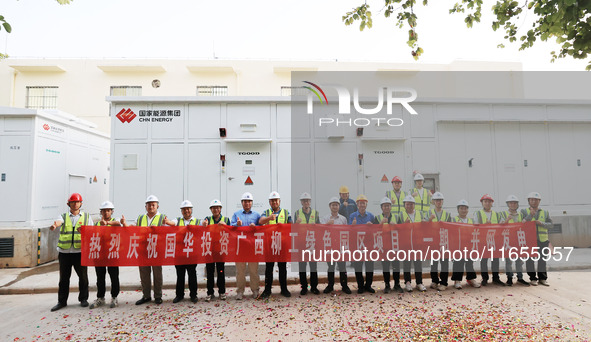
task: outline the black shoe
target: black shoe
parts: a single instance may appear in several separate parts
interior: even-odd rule
[[[365,291],[370,293],[374,293],[376,292],[371,286],[367,286],[366,288],[365,286]]]
[[[83,307],[88,307],[89,305],[88,301],[86,300],[84,300],[80,302],[80,306]]]
[[[155,304],[159,305],[163,303],[163,302],[162,298],[155,298]]]
[[[183,297],[177,296],[173,299],[173,303],[177,303],[183,300],[185,298]]]
[[[506,286],[506,284],[499,279],[497,278],[498,279],[493,279],[493,283],[496,285],[501,286]]]
[[[518,279],[517,282],[525,286],[530,286],[530,283],[528,282],[523,279]]]
[[[334,291],[334,287],[331,285],[327,286],[323,291],[323,293],[327,294],[332,292]]]
[[[399,293],[403,293],[404,291],[400,285],[401,284],[395,284],[394,286],[394,290]]]
[[[264,290],[260,295],[258,298],[261,299],[265,299],[270,297],[271,295],[271,291]]]
[[[358,287],[357,293],[359,294],[363,294],[365,291],[364,287],[360,287],[359,289]]]
[[[513,284],[513,283],[512,279],[508,279],[506,283],[505,282],[506,286],[512,286]]]
[[[193,303],[197,303],[198,302],[198,298],[196,297],[191,297],[191,302]]]
[[[482,288],[483,287],[486,287],[488,283],[488,280],[484,280],[484,278],[481,283]]]
[[[58,303],[53,307],[51,308],[51,312],[57,311],[58,310],[67,306],[67,304]]]
[[[384,294],[386,294],[390,293],[391,289],[391,288],[390,286],[386,286],[384,289]]]
[[[282,290],[281,290],[280,294],[283,296],[288,298],[291,297],[291,294],[289,290],[288,289],[284,289]]]
[[[312,288],[311,290],[311,294],[312,293],[316,295],[319,295],[320,293],[320,291],[316,288]]]
[[[307,294],[308,292],[307,288],[302,288],[300,292],[300,296],[301,294],[302,296]]]
[[[352,294],[352,292],[350,288],[346,285],[342,286],[342,291],[347,294]]]
[[[143,304],[151,301],[151,298],[147,298],[143,297],[140,300],[136,301],[135,305],[141,305]]]

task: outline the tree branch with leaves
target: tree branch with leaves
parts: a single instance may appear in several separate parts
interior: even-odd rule
[[[535,45],[538,39],[545,42],[553,38],[559,46],[560,50],[551,52],[551,61],[561,58],[586,59],[591,51],[591,0],[541,0],[527,1],[497,0],[491,7],[491,12],[495,18],[491,24],[494,31],[501,29],[505,32],[504,39],[511,43],[520,42],[519,50],[524,50]],[[383,0],[383,13],[386,18],[396,17],[396,26],[401,29],[406,26],[409,30],[407,43],[415,60],[421,56],[424,51],[418,44],[418,36],[416,30],[419,21],[414,10],[417,5],[417,0]],[[449,10],[450,14],[461,14],[465,15],[464,20],[468,28],[481,21],[483,0],[462,0],[453,5]],[[372,15],[369,4],[366,2],[343,15],[342,19],[346,26],[359,22],[361,31],[372,28]],[[530,29],[522,27],[525,16],[531,16],[534,20]],[[423,0],[420,5],[428,7],[428,0]],[[587,65],[586,70],[591,70],[591,59]],[[518,32],[524,29],[528,30],[519,36]],[[503,48],[504,44],[500,43],[498,47]]]

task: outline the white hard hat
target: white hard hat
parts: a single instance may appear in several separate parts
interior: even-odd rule
[[[457,203],[457,207],[462,206],[470,207],[469,206],[469,205],[467,201],[463,199],[462,199]]]
[[[246,192],[242,195],[241,200],[250,200],[252,201],[253,200],[253,196],[250,192]]]
[[[145,203],[154,202],[159,202],[158,198],[154,195],[149,195],[146,200]]]
[[[339,198],[335,197],[331,197],[333,198],[330,198],[329,202],[329,206],[331,203],[336,203],[340,204],[340,202]]]
[[[444,200],[444,196],[443,195],[441,192],[435,192],[432,196],[432,200],[438,200],[436,199]]]
[[[380,206],[384,204],[390,204],[392,203],[390,199],[388,197],[384,197],[380,202]]]
[[[181,210],[182,209],[185,208],[193,208],[193,207],[192,203],[188,200],[184,200],[180,205]]]
[[[105,209],[114,209],[114,207],[113,203],[109,201],[106,201],[102,203],[99,208],[100,210]]]
[[[519,202],[518,198],[514,195],[510,195],[506,198],[506,202]]]
[[[306,192],[303,192],[300,197],[299,199],[302,200],[307,199],[311,200],[312,199],[310,194]]]
[[[404,198],[403,202],[407,202],[416,203],[416,202],[413,196],[409,195],[408,195]]]
[[[222,202],[217,199],[215,199],[210,202],[210,206],[209,206],[210,208],[216,206],[222,207]]]
[[[532,199],[530,198],[536,199],[540,199],[541,201],[541,197],[540,193],[536,192],[532,192],[528,194],[528,199]]]
[[[414,181],[421,180],[425,181],[424,180],[424,178],[422,174],[418,173],[414,176]]]
[[[280,196],[278,192],[274,191],[272,192],[271,192],[269,196],[269,200],[274,199],[280,199]]]

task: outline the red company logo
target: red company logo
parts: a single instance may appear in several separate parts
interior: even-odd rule
[[[47,131],[48,129],[49,131],[50,127],[48,124],[44,124],[43,127],[43,129]]]
[[[115,116],[123,123],[127,122],[130,123],[137,115],[130,109],[123,109]]]

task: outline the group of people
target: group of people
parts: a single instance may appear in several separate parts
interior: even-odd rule
[[[343,185],[339,190],[339,197],[329,199],[330,214],[321,217],[318,211],[311,207],[312,197],[307,192],[300,195],[301,208],[294,212],[295,223],[288,209],[281,208],[281,196],[274,190],[269,196],[270,208],[259,214],[252,210],[253,195],[247,191],[241,198],[242,209],[237,211],[229,218],[222,215],[222,203],[216,199],[212,200],[209,207],[212,214],[201,220],[193,217],[193,204],[187,199],[180,204],[181,216],[173,220],[159,212],[159,199],[153,195],[148,196],[145,202],[146,213],[139,216],[135,222],[113,217],[114,205],[109,200],[100,205],[100,219],[96,226],[178,226],[215,224],[235,227],[287,223],[344,225],[373,224],[397,224],[428,221],[435,222],[455,222],[473,224],[499,224],[528,221],[536,221],[539,248],[549,247],[548,230],[553,224],[547,211],[539,208],[541,197],[539,193],[533,192],[528,195],[528,207],[519,211],[519,200],[513,194],[506,197],[507,210],[502,212],[492,210],[494,199],[489,195],[484,195],[480,200],[482,208],[475,212],[473,218],[468,217],[469,203],[462,199],[457,204],[457,216],[443,209],[444,196],[439,192],[432,193],[423,187],[424,177],[417,173],[414,177],[415,186],[407,192],[402,190],[402,179],[397,176],[392,179],[392,188],[379,203],[382,211],[378,216],[367,211],[368,198],[364,195],[359,195],[354,202],[349,196],[349,189]],[[111,280],[111,308],[118,306],[117,297],[120,291],[119,267],[95,267],[97,279],[97,299],[89,305],[87,267],[81,265],[81,225],[95,225],[89,214],[82,211],[82,196],[74,192],[67,201],[69,212],[63,214],[50,226],[51,231],[60,228],[58,245],[60,273],[58,302],[50,311],[56,311],[67,305],[71,272],[73,267],[79,278],[79,300],[82,307],[95,308],[106,304],[105,297],[107,272]],[[271,297],[275,262],[267,262],[265,266],[264,290],[259,294],[260,279],[256,262],[236,262],[236,300],[243,300],[246,284],[246,271],[248,267],[252,297],[261,299]],[[404,290],[400,283],[401,261],[382,261],[385,294],[391,292],[391,269],[395,292],[413,291],[411,284],[411,267],[414,266],[416,290],[427,291],[422,282],[422,260],[402,261]],[[140,305],[151,301],[153,285],[154,303],[162,304],[162,266],[139,266],[140,279],[143,295],[135,304]],[[475,287],[486,286],[489,279],[487,259],[481,259],[481,282],[477,283],[472,260],[459,260],[453,262],[452,280],[456,289],[461,289],[465,270],[468,285]],[[176,293],[173,303],[183,301],[185,294],[185,275],[188,276],[189,295],[192,302],[198,302],[196,264],[190,265],[176,265]],[[527,260],[526,265],[529,282],[523,280],[523,262],[519,258],[515,263],[518,283],[528,286],[538,284],[548,286],[545,261],[540,257],[537,273],[533,260]],[[226,300],[224,262],[206,263],[207,283],[207,294],[204,301],[210,302],[214,297],[214,273],[218,290],[219,299]],[[317,262],[299,262],[300,295],[319,294]],[[376,293],[372,286],[374,266],[372,261],[353,262],[358,293]],[[334,292],[335,270],[338,266],[341,288],[344,293],[351,294],[347,277],[346,262],[328,263],[328,283],[322,292],[329,293]],[[431,288],[442,291],[448,287],[449,261],[443,260],[431,265]],[[492,258],[492,283],[503,286],[511,286],[513,282],[512,262],[506,258],[506,282],[501,281],[499,275],[499,258]],[[292,297],[287,285],[287,262],[278,262],[280,293],[285,297]],[[308,288],[307,267],[310,273],[310,283]],[[362,271],[365,266],[365,277]]]

